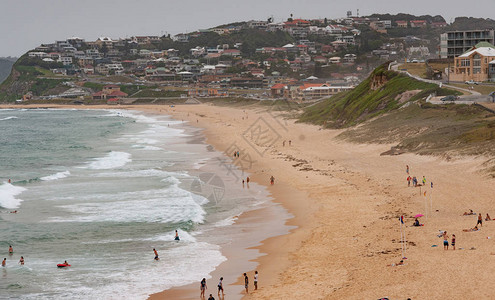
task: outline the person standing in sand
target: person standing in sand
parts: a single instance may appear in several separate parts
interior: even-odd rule
[[[207,289],[206,280],[207,279],[203,278],[200,284],[201,295],[199,296],[202,298],[204,298],[205,290]]]
[[[410,187],[411,181],[412,180],[411,176],[409,176],[407,177],[408,187]]]
[[[476,225],[476,227],[479,223],[482,228],[482,215],[480,212],[478,215],[478,220]]]
[[[218,284],[218,294],[220,298],[220,291],[222,292],[222,296],[224,296],[223,281],[223,277],[221,277]]]
[[[409,174],[409,167],[410,166],[406,165],[406,173]]]
[[[244,275],[244,279],[245,285],[246,294],[248,294],[248,284],[249,282],[248,277],[246,273],[242,274]]]
[[[256,291],[258,287],[258,285],[257,287],[258,283],[258,271],[255,271],[254,280],[254,285]]]
[[[452,236],[451,245],[453,250],[455,250],[455,245],[456,237],[454,233]]]
[[[272,177],[271,175],[270,180],[271,185],[274,185],[274,181],[275,179],[273,175]]]
[[[444,250],[448,250],[449,242],[448,243],[449,236],[447,235],[447,231],[444,231],[443,233],[444,243],[443,241],[444,246]]]

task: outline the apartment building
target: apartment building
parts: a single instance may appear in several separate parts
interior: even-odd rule
[[[451,31],[444,33],[440,35],[440,54],[441,58],[453,58],[461,55],[477,44],[481,42],[487,42],[495,45],[495,30],[491,29],[492,30],[479,30],[457,31]]]

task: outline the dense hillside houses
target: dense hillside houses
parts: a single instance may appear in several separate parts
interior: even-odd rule
[[[462,32],[463,44],[461,49],[450,41],[462,35],[457,31],[448,31],[449,26],[441,16],[377,15],[366,17],[353,16],[348,13],[347,17],[336,19],[304,19],[291,17],[281,22],[275,22],[272,18],[229,24],[171,36],[143,35],[121,38],[102,36],[91,42],[75,37],[40,45],[26,54],[23,64],[42,66],[58,76],[88,80],[109,76],[123,76],[137,82],[146,82],[163,86],[169,85],[186,87],[190,90],[189,95],[206,96],[227,96],[226,89],[268,89],[266,93],[274,97],[301,100],[327,97],[356,85],[363,78],[377,65],[389,60],[416,62],[424,62],[448,53],[453,66],[453,54],[462,54],[451,70],[451,80],[487,80],[495,77],[495,66],[492,62],[490,47],[485,45],[471,49],[474,41],[493,41],[493,31],[479,29]],[[98,100],[118,99],[129,96],[124,92],[113,90],[111,86],[90,91],[93,99]],[[88,91],[72,90],[67,93],[67,97],[80,93],[86,95]],[[307,78],[322,78],[309,83]],[[471,52],[465,52],[468,44]]]

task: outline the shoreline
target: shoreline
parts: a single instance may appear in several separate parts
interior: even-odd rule
[[[495,223],[484,222],[481,232],[463,232],[462,229],[471,228],[476,224],[476,217],[461,214],[471,209],[478,213],[494,215],[495,181],[479,171],[487,157],[464,157],[449,161],[436,157],[407,153],[395,156],[379,156],[390,149],[391,144],[355,144],[335,139],[340,130],[321,130],[316,126],[288,121],[285,125],[282,118],[269,115],[260,107],[242,108],[203,105],[177,106],[173,109],[161,106],[107,107],[113,109],[129,109],[152,112],[164,111],[178,119],[186,119],[188,114],[192,124],[205,129],[205,134],[217,150],[229,146],[227,142],[234,140],[251,128],[254,122],[260,118],[279,131],[282,138],[278,143],[265,147],[251,136],[245,139],[241,148],[251,147],[253,154],[258,153],[257,162],[263,168],[251,171],[253,181],[268,184],[270,175],[274,175],[277,181],[268,190],[291,188],[290,197],[274,195],[275,201],[281,203],[294,217],[287,224],[301,225],[288,234],[267,239],[256,249],[267,254],[255,260],[260,276],[260,289],[244,299],[288,299],[292,298],[327,299],[362,299],[388,297],[392,299],[491,298],[491,277],[481,275],[495,270],[493,239],[495,235]],[[402,258],[398,217],[404,215],[407,234],[407,258],[405,266],[391,267]],[[419,178],[426,176],[428,182],[434,182],[435,188],[422,189],[407,186],[405,166],[410,165],[410,174]],[[456,251],[444,250],[438,237],[439,229],[457,235]],[[426,214],[420,221],[426,225],[418,228],[412,227],[413,216],[418,213]],[[284,139],[293,139],[292,147],[280,145]],[[216,295],[216,281],[212,291],[210,285],[209,293]],[[199,292],[196,284],[193,290],[196,298]],[[299,195],[292,195],[294,190],[299,191]],[[248,276],[252,283],[252,270]],[[237,286],[242,287],[239,276]]]

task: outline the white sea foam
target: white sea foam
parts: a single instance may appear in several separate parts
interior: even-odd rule
[[[197,196],[193,197],[191,193],[175,186],[172,186],[165,189],[157,190],[150,190],[135,192],[125,192],[113,194],[108,194],[86,195],[78,198],[82,203],[60,206],[60,208],[70,212],[70,217],[54,217],[48,220],[48,222],[137,222],[160,223],[175,223],[191,221],[195,223],[203,223],[206,212],[201,206],[209,201],[202,197],[199,201]]]
[[[105,157],[97,158],[86,166],[91,169],[112,169],[122,167],[128,163],[132,161],[131,158],[131,154],[124,152],[113,151],[109,153]]]
[[[144,170],[127,171],[117,172],[105,172],[94,174],[95,177],[111,177],[109,178],[115,177],[128,178],[149,177],[169,177],[171,176],[181,178],[190,178],[190,176],[186,173],[172,172],[155,169],[146,169]]]
[[[22,187],[12,185],[12,184],[4,182],[0,187],[0,206],[4,208],[10,209],[14,209],[19,207],[19,206],[22,201],[21,199],[16,198],[16,196],[20,194],[27,189]]]
[[[55,174],[47,176],[41,177],[40,179],[44,181],[48,181],[61,179],[66,177],[70,175],[70,173],[67,169],[67,171],[59,172]]]
[[[164,149],[159,147],[153,146],[147,146],[137,145],[133,145],[132,147],[138,149],[138,150],[153,151],[157,151],[162,150]]]
[[[1,118],[0,121],[3,121],[12,119],[16,119],[19,117],[13,116],[8,116],[10,117]]]

